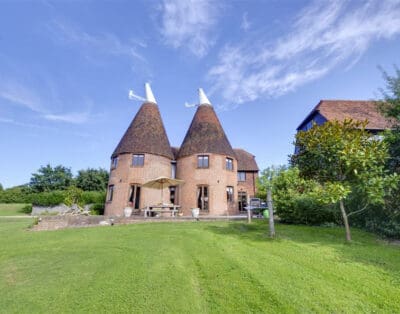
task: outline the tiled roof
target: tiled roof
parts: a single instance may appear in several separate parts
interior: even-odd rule
[[[335,120],[342,121],[347,118],[350,118],[354,120],[362,121],[369,120],[366,129],[371,130],[383,130],[393,127],[392,123],[380,113],[377,103],[373,101],[338,100],[321,100],[318,104],[300,125],[298,129],[316,112],[318,112],[329,121]]]
[[[158,107],[155,103],[146,102],[141,107],[116,148],[112,156],[115,156],[124,153],[146,153],[158,155],[173,159],[173,154],[170,145],[161,117]]]
[[[212,153],[221,154],[234,157],[235,155],[227,137],[213,108],[211,105],[203,104],[198,106],[197,110],[178,153],[178,158],[200,153]]]
[[[176,160],[179,152],[180,147],[171,147],[174,158],[174,160]]]
[[[239,148],[235,148],[234,151],[235,152],[238,164],[238,171],[259,171],[258,165],[257,164],[255,160],[255,156],[244,150]]]

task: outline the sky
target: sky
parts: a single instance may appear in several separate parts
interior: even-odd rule
[[[400,65],[400,1],[381,0],[361,1],[244,0],[240,1],[181,0],[91,1],[14,1],[0,0],[0,183],[5,187],[28,183],[32,174],[43,165],[63,165],[71,168],[74,174],[81,169],[102,167],[109,170],[111,154],[142,103],[145,82],[149,82],[156,98],[171,145],[180,146],[195,112],[198,101],[197,88],[202,87],[213,105],[232,146],[243,148],[255,155],[260,169],[273,165],[286,164],[293,149],[294,134],[298,125],[321,99],[344,99],[367,100],[380,98],[379,89],[385,86],[380,67],[390,73],[394,72],[393,65]],[[136,97],[128,97],[130,89]]]

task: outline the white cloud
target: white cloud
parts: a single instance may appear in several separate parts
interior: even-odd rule
[[[216,23],[217,17],[221,6],[210,0],[164,0],[162,6],[162,25],[161,32],[167,44],[175,48],[185,47],[192,53],[198,57],[202,57],[206,55],[211,47],[215,44],[215,33],[212,33],[213,27]]]
[[[249,29],[251,25],[251,24],[248,19],[248,14],[249,13],[245,12],[242,17],[241,28],[242,29],[245,31],[249,30]]]
[[[44,118],[51,121],[58,121],[71,123],[76,124],[81,124],[87,122],[88,120],[89,113],[87,112],[81,112],[79,113],[75,113],[55,114],[47,114],[43,115]]]
[[[274,42],[263,43],[261,38],[259,43],[245,42],[238,44],[226,45],[220,52],[218,63],[209,70],[214,90],[219,90],[227,102],[238,104],[256,100],[262,97],[276,97],[287,93],[304,84],[322,77],[341,64],[354,65],[374,41],[382,39],[389,39],[400,34],[400,1],[375,1],[357,2],[335,1],[328,2],[316,1],[302,11],[296,18],[290,31]]]
[[[43,110],[39,97],[34,93],[30,90],[19,84],[8,82],[6,82],[0,85],[0,98],[4,99],[12,103],[29,109],[35,112],[42,112]]]
[[[125,56],[145,62],[147,60],[138,51],[137,47],[146,48],[147,44],[140,40],[135,39],[123,41],[113,34],[109,32],[100,33],[96,35],[88,33],[68,23],[62,22],[58,20],[54,20],[47,26],[54,36],[54,40],[61,42],[64,44],[74,44],[86,50],[86,53],[100,53],[108,55],[121,56]]]
[[[31,112],[38,114],[38,116],[51,121],[59,121],[77,124],[79,124],[87,122],[89,117],[89,112],[68,113],[54,114],[45,104],[52,103],[51,99],[45,100],[38,96],[36,92],[32,89],[17,83],[9,81],[0,82],[0,99],[6,100],[6,104],[15,106],[16,105],[27,109]],[[0,122],[17,124],[19,122],[12,120],[3,119]],[[20,123],[21,126],[35,126],[25,123]]]
[[[51,128],[41,125],[36,124],[28,123],[17,121],[13,119],[5,118],[0,118],[0,123],[12,124],[13,125],[24,127],[34,128],[41,129],[52,130],[56,130],[52,128]]]

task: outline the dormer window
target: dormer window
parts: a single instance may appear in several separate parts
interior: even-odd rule
[[[200,168],[209,168],[209,156],[207,155],[199,155],[198,158],[197,163],[197,167]]]
[[[111,169],[113,169],[117,168],[118,162],[118,157],[113,157],[111,161]]]
[[[134,154],[132,160],[132,166],[136,167],[140,167],[144,166],[144,154]]]
[[[228,158],[227,156],[226,161],[226,170],[234,171],[233,170],[233,160],[232,158]]]

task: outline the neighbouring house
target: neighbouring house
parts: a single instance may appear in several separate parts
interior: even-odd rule
[[[200,208],[200,214],[207,215],[216,215],[237,214],[243,211],[248,198],[256,195],[256,187],[255,183],[258,175],[258,167],[254,156],[242,149],[233,149],[210,102],[203,91],[199,88],[199,105],[181,146],[177,147],[171,147],[164,127],[159,109],[149,84],[146,84],[146,100],[142,105],[111,156],[111,166],[105,211],[105,215],[123,215],[125,206],[138,210],[150,205],[154,205],[161,202],[179,205],[184,215],[189,215],[192,208]],[[184,181],[182,185],[165,188],[161,194],[159,190],[143,187],[143,184],[160,176],[180,179]]]
[[[384,130],[392,127],[392,124],[389,119],[385,118],[379,110],[377,103],[373,101],[343,100],[321,100],[317,105],[301,123],[298,127],[296,131],[305,131],[311,128],[314,123],[320,125],[328,121],[334,121],[332,120],[342,121],[349,118],[353,120],[362,121],[369,120],[365,129],[373,134],[376,134]]]

